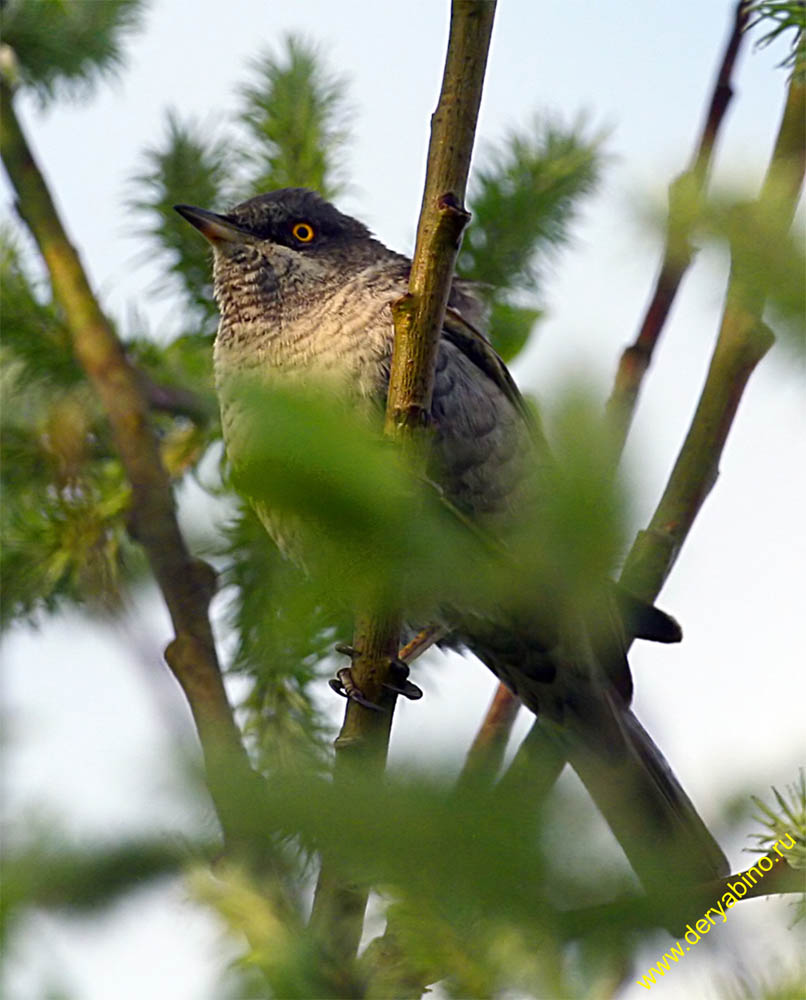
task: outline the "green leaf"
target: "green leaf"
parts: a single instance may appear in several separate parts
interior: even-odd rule
[[[712,193],[707,199],[680,197],[673,203],[670,224],[678,232],[691,233],[697,243],[721,243],[729,248],[732,260],[734,290],[740,301],[752,314],[766,306],[765,317],[780,337],[781,343],[801,361],[806,357],[806,324],[804,320],[804,293],[803,276],[806,271],[806,247],[800,227],[791,225],[791,181],[784,164],[779,164],[780,187],[767,184],[763,200],[741,193],[724,190]],[[663,225],[660,215],[647,216],[656,227]]]
[[[3,346],[6,362],[12,355],[31,369],[37,378],[48,382],[53,386],[73,386],[85,377],[74,357],[69,333],[56,307],[48,300],[50,288],[37,286],[24,266],[19,245],[10,227],[4,226],[0,228],[0,283],[3,295]]]
[[[165,262],[167,272],[175,280],[162,283],[157,290],[166,291],[178,284],[201,332],[212,333],[215,328],[215,304],[213,299],[211,254],[208,244],[176,214],[172,207],[178,203],[193,204],[206,208],[223,210],[231,195],[227,188],[227,180],[232,168],[229,142],[216,135],[213,128],[194,122],[182,122],[174,111],[166,114],[166,131],[163,140],[143,152],[144,166],[132,179],[136,193],[129,201],[129,207],[145,221],[141,231]]]
[[[581,198],[593,190],[597,182],[601,165],[601,135],[586,137],[579,125],[567,128],[552,122],[536,120],[531,129],[511,132],[484,157],[485,164],[472,176],[469,203],[472,217],[459,257],[458,273],[497,292],[513,290],[532,291],[537,287],[540,261],[567,241],[570,225]]]
[[[87,98],[99,83],[120,71],[124,63],[124,46],[128,36],[140,28],[146,9],[145,0],[104,0],[100,2],[53,0],[10,0],[2,5],[2,40],[13,52],[16,64],[14,68],[15,82],[34,91],[43,106],[62,94],[78,98]]]
[[[338,616],[336,604],[321,593],[309,576],[282,558],[277,548],[253,511],[243,505],[227,530],[223,582],[235,588],[228,607],[228,616],[237,643],[230,669],[253,677],[253,687],[242,708],[246,716],[246,731],[254,738],[259,757],[267,770],[303,757],[322,758],[329,731],[311,698],[312,684],[322,676],[321,662],[332,652],[335,641],[349,639],[351,628],[350,615]]]
[[[181,872],[191,856],[190,848],[163,841],[149,840],[120,842],[113,845],[77,846],[59,840],[52,833],[27,839],[28,843],[23,847],[7,849],[4,861],[3,924],[13,915],[21,915],[23,907],[35,907],[73,911],[93,911],[117,901],[122,895],[152,880]]]
[[[285,187],[310,187],[330,199],[344,189],[344,163],[349,136],[347,125],[349,113],[345,96],[346,81],[329,72],[318,47],[294,34],[286,36],[280,56],[267,50],[251,63],[252,80],[241,88],[240,120],[249,134],[247,167],[250,175],[249,194]]]
[[[343,607],[355,608],[371,596],[392,595],[413,613],[433,611],[434,600],[480,593],[496,586],[476,571],[480,551],[485,548],[475,529],[462,521],[445,503],[436,487],[416,476],[398,448],[380,433],[380,415],[375,424],[335,394],[300,390],[274,383],[270,388],[246,377],[232,391],[237,396],[238,420],[229,444],[235,481],[288,552],[308,569],[326,595]]]
[[[785,68],[792,69],[801,79],[806,71],[806,47],[803,42],[806,31],[806,8],[802,0],[758,0],[750,5],[750,16],[756,15],[748,26],[748,30],[761,24],[769,28],[768,32],[756,41],[756,48],[764,48],[773,43],[787,31],[793,31],[790,54],[778,65]]]
[[[508,363],[519,354],[525,345],[535,325],[542,315],[540,310],[521,307],[496,299],[492,305],[488,332],[491,343],[504,361]]]
[[[495,151],[488,151],[481,166],[471,177],[469,204],[472,217],[460,251],[457,270],[460,277],[477,282],[477,291],[491,312],[490,339],[505,361],[511,361],[524,347],[541,311],[531,304],[537,300],[542,265],[566,243],[580,201],[595,188],[601,168],[601,135],[586,136],[580,124],[565,129],[553,122],[536,120],[531,129],[510,132]]]

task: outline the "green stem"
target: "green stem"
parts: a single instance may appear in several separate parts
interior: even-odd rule
[[[408,294],[394,306],[395,338],[386,413],[386,432],[406,446],[426,423],[430,407],[436,354],[462,232],[469,216],[461,206],[465,193],[495,9],[495,0],[453,0],[449,41],[440,97],[432,122],[427,173]],[[382,686],[390,670],[390,657],[397,654],[400,634],[400,615],[383,602],[357,616],[354,643],[358,655],[353,664],[353,679],[366,698],[382,706],[382,714],[349,701],[342,730],[336,742],[335,781],[344,781],[357,770],[379,777],[385,763],[395,699]],[[324,857],[311,920],[322,940],[339,941],[342,959],[356,956],[367,896],[366,888],[345,885]]]

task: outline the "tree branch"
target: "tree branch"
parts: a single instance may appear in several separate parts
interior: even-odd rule
[[[462,234],[469,216],[463,207],[495,11],[495,0],[453,0],[448,48],[439,102],[432,119],[427,172],[407,296],[398,302],[394,309],[396,335],[391,367],[386,420],[387,431],[394,434],[424,426],[429,414],[437,349]]]
[[[700,918],[706,909],[719,902],[724,905],[723,895],[730,892],[738,900],[769,896],[803,893],[806,889],[804,874],[785,863],[776,867],[781,858],[774,854],[765,855],[773,863],[773,869],[759,877],[758,862],[749,869],[692,887],[678,889],[671,884],[663,896],[631,896],[608,903],[571,911],[557,911],[557,926],[570,938],[583,937],[615,924],[623,931],[659,927],[669,928],[683,922]],[[746,891],[741,896],[730,888],[740,882]]]
[[[150,410],[176,416],[185,417],[202,428],[210,423],[213,413],[203,398],[196,393],[183,387],[158,383],[143,369],[133,366],[140,384],[140,389]]]
[[[190,557],[177,524],[172,491],[149,420],[148,404],[141,389],[139,377],[126,358],[119,340],[96,300],[75,248],[71,245],[15,113],[11,88],[5,79],[0,79],[0,153],[17,199],[17,209],[33,235],[48,270],[54,297],[62,310],[72,338],[74,352],[106,408],[117,448],[132,488],[130,531],[144,548],[173,622],[176,637],[166,651],[166,660],[188,699],[202,746],[210,788],[225,834],[231,834],[238,823],[227,794],[232,767],[251,773],[223,684],[206,608],[216,587],[212,569]]]
[[[393,305],[395,337],[387,402],[385,430],[406,448],[418,430],[426,425],[430,408],[436,355],[462,232],[469,217],[463,206],[495,10],[495,0],[452,0],[449,40],[440,97],[432,122],[426,180],[407,295]],[[337,755],[336,780],[343,780],[353,758],[362,761],[369,758],[371,771],[383,768],[396,697],[381,693],[390,668],[390,656],[396,656],[400,634],[400,618],[385,601],[357,616],[353,645],[359,654],[353,664],[353,681],[372,702],[377,699],[385,713],[377,713],[350,701],[336,746]],[[338,883],[324,858],[311,919],[324,937],[340,939],[342,955],[354,957],[358,946],[367,893]]]
[[[636,339],[622,354],[611,395],[606,405],[606,416],[612,427],[615,461],[623,450],[636,406],[641,386],[682,279],[690,263],[691,255],[686,232],[672,229],[672,223],[679,192],[685,192],[688,197],[704,190],[718,133],[733,94],[731,77],[749,15],[749,0],[741,0],[736,5],[733,26],[716,79],[703,129],[689,168],[670,184],[670,219],[664,256],[653,295]],[[488,751],[491,760],[482,766],[492,772],[496,759],[500,764],[499,746],[506,743],[517,715],[519,701],[504,685],[500,684],[482,722],[466,763],[475,770],[482,761],[481,754]]]
[[[741,271],[734,263],[720,332],[705,385],[689,431],[660,502],[647,529],[638,533],[623,567],[619,582],[635,595],[651,603],[657,597],[674,564],[702,503],[716,480],[720,457],[740,400],[751,373],[773,343],[773,336],[760,319],[764,303],[762,299],[748,304]],[[777,214],[782,235],[789,229],[802,186],[806,156],[804,84],[793,77],[790,81],[785,110],[770,163],[759,198],[760,205]],[[703,177],[719,123],[719,107],[726,106],[727,96],[717,103],[715,93],[695,164]],[[510,766],[517,769],[528,766],[529,744],[528,736]],[[730,43],[720,76],[729,74],[735,54]],[[616,393],[615,388],[608,405],[611,417]],[[735,28],[730,41],[738,46]],[[742,12],[740,3],[737,7],[737,21]],[[536,721],[531,731],[540,727]]]
[[[622,354],[611,395],[606,405],[606,414],[613,431],[614,458],[618,458],[625,444],[636,406],[643,379],[650,365],[654,351],[682,280],[691,263],[692,253],[689,241],[689,223],[682,225],[677,221],[677,207],[685,198],[684,205],[701,196],[706,186],[713,151],[719,130],[733,95],[731,77],[750,12],[749,0],[740,0],[736,6],[733,27],[715,83],[703,130],[689,168],[672,182],[669,189],[669,218],[664,256],[653,295],[635,341]],[[691,212],[684,208],[683,216],[690,216]]]
[[[766,296],[745,272],[742,255],[733,247],[731,273],[720,331],[705,383],[692,423],[661,499],[647,529],[639,533],[626,560],[621,576],[623,586],[646,601],[654,601],[672,568],[704,500],[717,480],[719,461],[740,400],[751,373],[775,341],[771,332],[761,320]],[[790,228],[803,183],[806,154],[806,87],[793,76],[771,160],[756,207],[759,214],[775,220],[779,235],[783,238]]]
[[[503,683],[499,683],[480,727],[466,756],[465,763],[460,777],[461,781],[484,776],[491,781],[495,779],[501,767],[510,735],[521,706],[521,701]]]

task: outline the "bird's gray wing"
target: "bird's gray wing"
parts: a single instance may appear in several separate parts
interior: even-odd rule
[[[500,391],[521,414],[527,423],[533,423],[534,414],[527,406],[523,397],[506,366],[485,336],[455,309],[449,307],[446,311],[443,329],[443,337],[459,349]]]
[[[613,830],[635,870],[648,889],[658,891],[668,884],[670,870],[684,882],[708,881],[728,868],[722,853],[660,751],[629,709],[633,685],[626,656],[626,632],[673,642],[680,638],[679,626],[661,612],[611,587],[603,586],[601,605],[592,622],[567,611],[555,593],[536,594],[529,613],[513,621],[509,609],[477,615],[464,609],[454,617],[454,641],[470,649],[540,717],[548,736],[578,773]],[[518,494],[526,462],[551,461],[538,426],[506,367],[484,336],[455,310],[448,309],[435,372],[433,414],[446,491],[456,505],[474,515],[501,515]],[[659,856],[670,867],[658,870]],[[524,502],[540,502],[530,494]]]

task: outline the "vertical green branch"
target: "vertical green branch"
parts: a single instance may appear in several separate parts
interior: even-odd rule
[[[432,119],[427,172],[407,297],[394,308],[396,333],[387,406],[387,431],[393,434],[425,425],[430,406],[437,348],[463,230],[469,218],[463,206],[495,10],[495,0],[453,0],[449,41],[439,102]]]
[[[394,306],[395,338],[386,413],[386,432],[404,443],[428,422],[436,354],[463,229],[469,217],[463,206],[495,10],[492,0],[453,0],[451,14],[450,32],[441,92],[432,121],[427,173],[408,294]],[[357,617],[353,644],[358,654],[353,664],[353,680],[367,697],[382,692],[400,637],[400,615],[385,605],[363,610]],[[344,957],[356,955],[367,892],[342,885],[324,857],[311,921],[321,934],[340,938]],[[395,699],[386,695],[380,698],[385,718],[372,718],[379,713],[350,702],[337,744],[336,780],[341,780],[352,762],[345,755],[363,762],[368,752],[370,772],[384,763]]]

